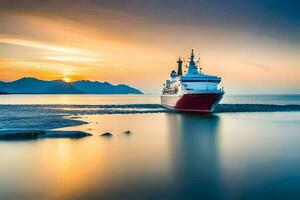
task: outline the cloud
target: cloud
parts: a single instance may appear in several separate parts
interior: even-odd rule
[[[57,45],[50,44],[45,42],[38,41],[25,39],[15,37],[7,36],[0,35],[0,43],[7,44],[17,45],[35,48],[52,51],[59,52],[74,54],[88,54],[89,52],[84,50]]]
[[[94,51],[67,46],[61,45],[52,44],[41,40],[34,40],[11,36],[6,36],[0,35],[0,45],[3,44],[13,45],[25,47],[33,48],[38,50],[34,56],[27,56],[16,59],[18,56],[18,51],[12,55],[11,60],[6,60],[6,61],[18,63],[16,62],[29,62],[33,64],[43,62],[43,65],[52,63],[54,65],[59,63],[64,64],[71,64],[81,66],[79,65],[89,64],[92,66],[96,64],[99,64],[102,60],[99,55],[99,52],[95,53]]]
[[[55,56],[47,56],[43,57],[44,59],[49,60],[55,61],[70,62],[96,62],[100,60],[95,58],[89,57],[76,56],[62,55],[57,55]]]
[[[253,67],[258,68],[265,71],[271,71],[271,67],[266,65],[258,64],[248,64],[248,65]]]
[[[299,10],[300,2],[296,0],[288,0],[284,1],[280,0],[265,1],[259,0],[244,1],[228,0],[188,0],[184,1],[180,0],[125,0],[78,0],[74,1],[70,0],[38,0],[6,1],[2,0],[0,3],[0,13],[8,11],[18,13],[36,14],[45,16],[55,17],[59,17],[96,25],[102,22],[107,26],[115,25],[114,22],[118,21],[128,26],[137,21],[149,25],[151,21],[154,24],[163,24],[168,26],[174,24],[178,25],[187,24],[195,26],[215,25],[221,27],[221,26],[230,29],[235,28],[237,29],[275,37],[297,40],[299,37],[300,14]]]

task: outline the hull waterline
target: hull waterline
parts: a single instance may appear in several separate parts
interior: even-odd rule
[[[220,101],[222,98],[224,93],[203,93],[201,94],[185,94],[181,96],[173,95],[163,95],[161,96],[161,100],[162,106],[167,107],[165,108],[172,109],[177,111],[198,112],[213,112],[213,111],[216,106]]]

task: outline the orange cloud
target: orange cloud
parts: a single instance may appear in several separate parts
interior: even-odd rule
[[[9,37],[1,35],[0,36],[0,43],[17,45],[35,48],[46,50],[55,51],[57,52],[72,53],[78,54],[87,53],[82,50],[71,48],[61,46],[53,45],[38,41],[22,39],[19,38]]]

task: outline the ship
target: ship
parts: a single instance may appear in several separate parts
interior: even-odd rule
[[[183,63],[180,57],[177,62],[178,66],[177,73],[174,69],[170,74],[170,79],[165,81],[163,88],[161,98],[161,105],[167,108],[178,111],[199,112],[213,112],[225,93],[224,88],[219,86],[221,81],[221,77],[217,76],[204,74],[202,68],[199,63],[199,60],[195,62],[194,50],[192,50],[190,58],[188,62],[187,71],[184,75],[182,67]]]

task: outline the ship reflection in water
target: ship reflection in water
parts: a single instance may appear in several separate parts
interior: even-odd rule
[[[169,134],[171,143],[170,148],[172,149],[171,153],[172,165],[172,172],[175,178],[175,187],[177,191],[172,198],[185,199],[196,199],[197,197],[201,197],[205,199],[218,198],[223,194],[220,191],[219,157],[218,132],[220,120],[218,116],[209,114],[200,116],[192,113],[186,113],[181,115],[170,115],[168,118],[168,123],[170,132]]]
[[[158,114],[100,115],[83,116],[90,124],[65,129],[91,131],[95,136],[77,140],[65,139],[56,139],[16,142],[0,142],[0,199],[128,199],[248,199],[284,197],[290,198],[300,195],[300,136],[298,132],[300,127],[300,113],[277,113],[229,114],[207,115],[168,113]],[[110,138],[104,138],[97,135],[106,131],[110,131],[115,135]],[[132,135],[121,134],[126,130],[132,130]]]

